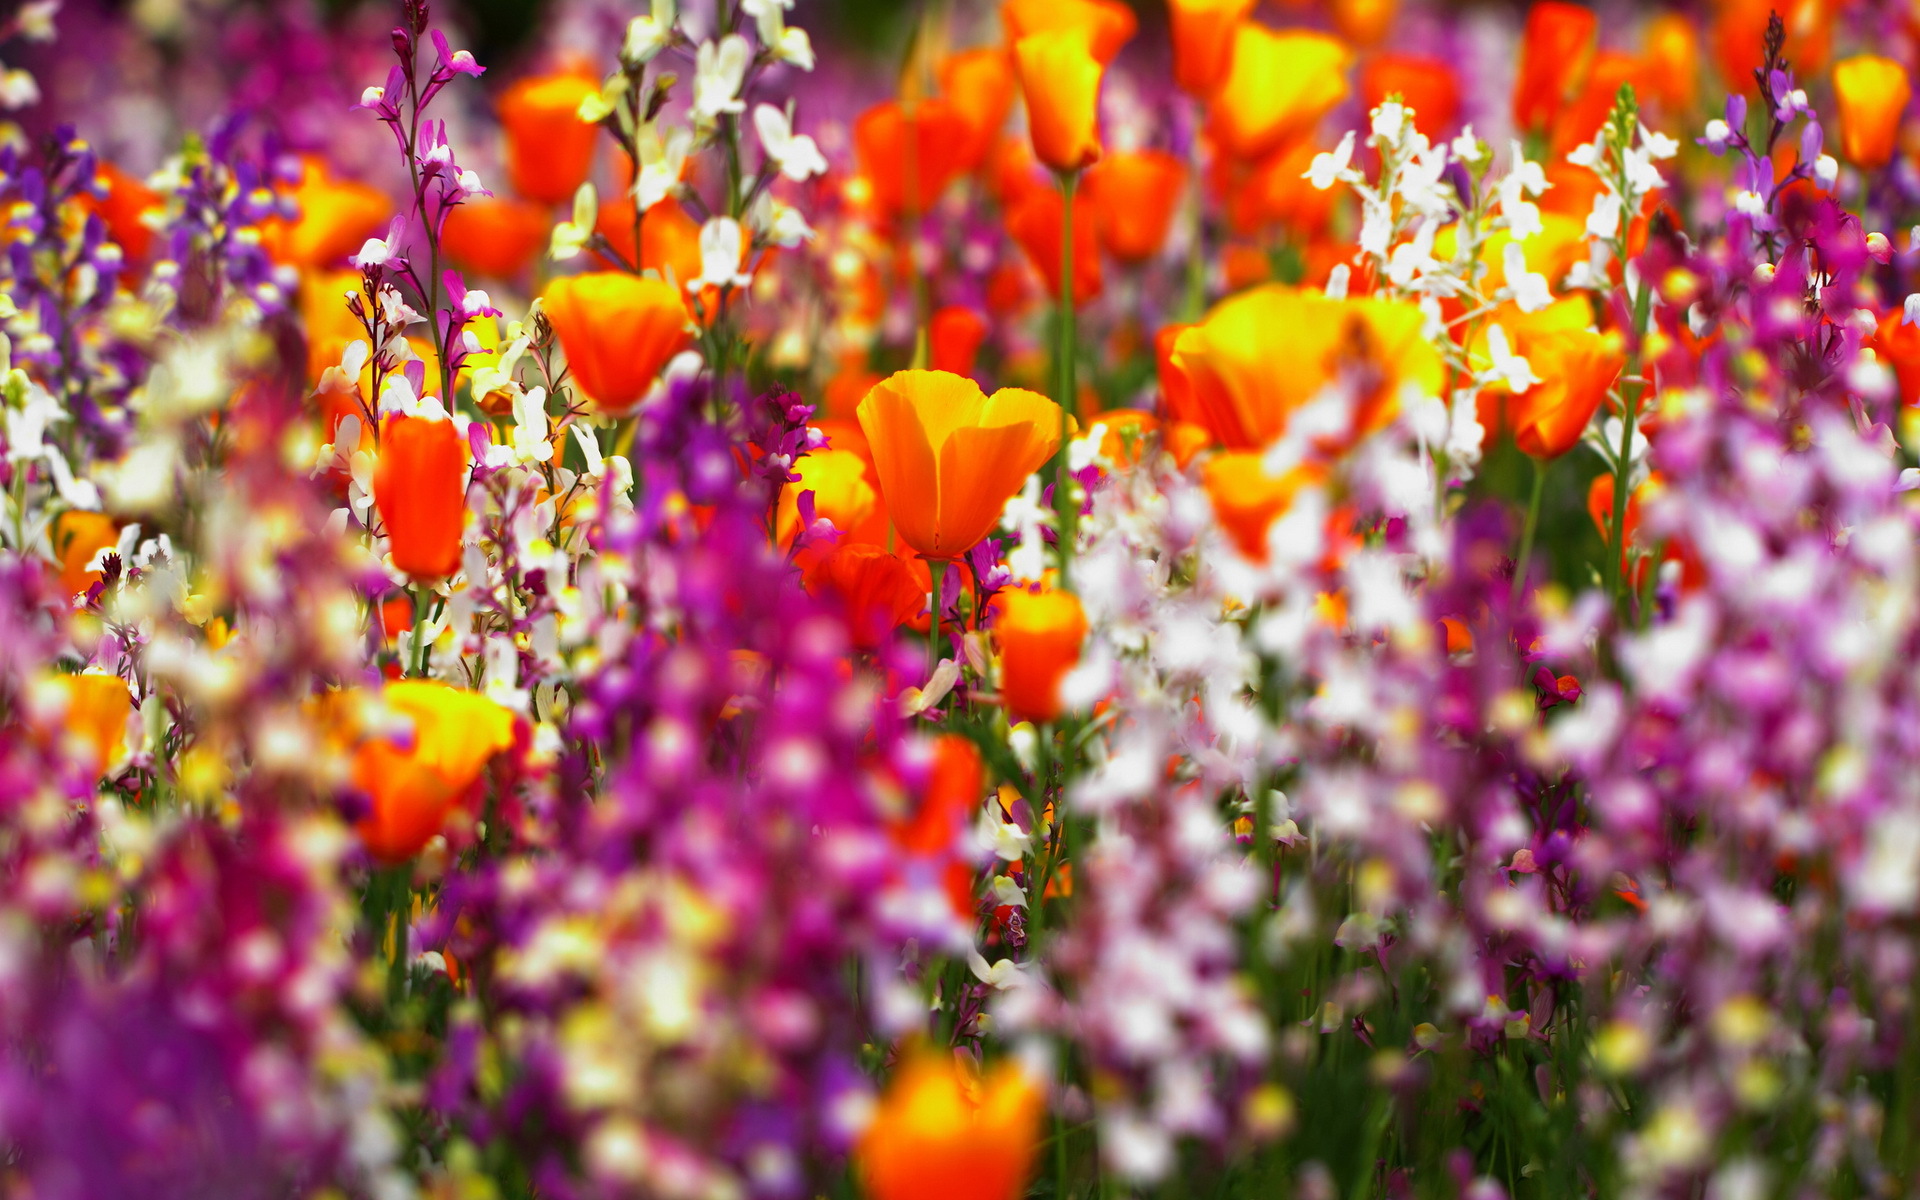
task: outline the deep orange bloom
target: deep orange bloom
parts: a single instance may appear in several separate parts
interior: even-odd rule
[[[1058,448],[1064,420],[1058,404],[1034,392],[1008,388],[987,397],[972,380],[943,371],[900,371],[874,387],[858,407],[858,419],[870,445],[885,501],[900,538],[927,559],[951,559],[967,552],[993,529],[1006,502]]]
[[[1583,88],[1595,52],[1597,20],[1592,9],[1564,0],[1539,0],[1528,12],[1520,55],[1520,64],[1513,95],[1513,113],[1516,127],[1524,132],[1551,129],[1568,100]]]
[[[1593,58],[1584,83],[1563,107],[1552,125],[1549,161],[1560,164],[1575,147],[1591,141],[1608,119],[1622,85],[1632,85],[1637,93],[1644,89],[1645,67],[1641,60],[1631,55],[1612,51],[1600,51]]]
[[[1197,325],[1176,323],[1160,327],[1154,334],[1154,344],[1157,378],[1161,391],[1163,412],[1171,420],[1190,423],[1198,423],[1203,415],[1192,398],[1192,391],[1185,372],[1173,363],[1173,353],[1181,334]]]
[[[984,317],[970,307],[959,305],[944,306],[932,314],[929,323],[930,362],[932,369],[964,376],[972,376],[978,352],[989,332],[989,327]]]
[[[1105,158],[1088,173],[1085,182],[1086,194],[1097,212],[1100,240],[1110,254],[1126,263],[1149,259],[1160,252],[1186,188],[1188,169],[1180,159],[1162,150],[1120,152]]]
[[[453,262],[462,269],[493,279],[516,280],[546,244],[551,227],[550,214],[539,205],[507,198],[474,197],[449,212],[443,228],[441,245]]]
[[[1018,85],[1009,54],[1001,47],[980,47],[953,55],[942,63],[939,73],[940,86],[948,103],[967,125],[967,138],[955,155],[960,171],[969,173],[983,163],[1004,126],[1015,99]]]
[[[88,565],[100,551],[118,544],[119,525],[104,513],[81,510],[67,510],[55,517],[50,530],[50,545],[59,564],[59,582],[63,596],[70,598],[86,591],[100,578],[99,570],[89,569]]]
[[[1398,94],[1404,104],[1413,109],[1415,125],[1431,138],[1441,137],[1452,129],[1458,109],[1458,87],[1453,70],[1442,60],[1422,56],[1384,53],[1367,62],[1361,70],[1360,91],[1369,112],[1392,94]]]
[[[485,696],[426,680],[403,680],[386,683],[379,696],[384,707],[411,720],[411,738],[370,737],[355,748],[352,775],[354,785],[369,796],[371,811],[355,825],[372,858],[384,864],[397,864],[412,858],[442,829],[454,805],[477,784],[488,762],[514,745],[514,715]]]
[[[1048,590],[1037,593],[1014,589],[1001,593],[992,629],[1001,653],[1001,696],[1010,720],[1042,724],[1056,719],[1064,709],[1059,687],[1066,676],[1077,664],[1088,627],[1082,604],[1072,592]]]
[[[945,734],[936,739],[926,785],[911,816],[895,823],[891,833],[896,844],[913,854],[932,855],[946,851],[965,828],[969,817],[978,809],[985,791],[986,776],[979,750],[971,740],[959,734]]]
[[[143,214],[164,208],[164,199],[141,181],[111,163],[101,161],[97,169],[99,177],[107,186],[107,195],[95,205],[112,241],[119,245],[130,262],[142,262],[147,258],[152,245],[154,231],[142,222]]]
[[[448,419],[392,415],[384,423],[373,483],[374,499],[388,538],[394,566],[419,581],[433,581],[453,575],[460,566],[466,510],[465,495],[466,444]]]
[[[1691,115],[1698,95],[1700,64],[1699,36],[1692,21],[1682,14],[1669,12],[1653,16],[1643,31],[1644,82],[1647,94],[1669,118],[1677,120]]]
[[[1238,26],[1226,81],[1214,96],[1209,111],[1209,129],[1224,150],[1239,158],[1256,158],[1311,130],[1324,114],[1347,97],[1350,91],[1347,74],[1352,55],[1343,42],[1324,34],[1297,30],[1275,31],[1252,21]]]
[[[1097,415],[1097,423],[1106,427],[1101,442],[1101,453],[1118,466],[1130,466],[1138,461],[1145,440],[1160,429],[1160,422],[1153,414],[1134,409],[1116,408],[1103,411]]]
[[[700,226],[675,199],[666,198],[647,210],[641,226],[641,270],[652,269],[678,287],[700,276],[702,265],[699,247]],[[635,202],[630,195],[599,209],[595,227],[627,264],[634,262],[633,217]]]
[[[918,625],[926,615],[932,577],[924,559],[904,559],[870,543],[845,541],[806,568],[802,577],[808,593],[817,596],[832,594],[843,604],[851,639],[856,648],[870,651],[881,645],[902,625]]]
[[[555,279],[549,284],[544,297],[545,310],[565,353],[574,380],[600,411],[617,414],[630,409],[645,396],[668,361],[690,344],[689,313],[678,288],[660,279],[638,277],[622,272],[594,272]]]
[[[1872,340],[1872,344],[1879,357],[1894,370],[1897,382],[1900,402],[1904,407],[1920,404],[1920,325],[1906,324],[1902,307],[1896,306],[1883,317]]]
[[[811,451],[794,462],[791,473],[800,477],[783,485],[776,512],[776,541],[783,546],[790,545],[800,531],[799,499],[802,493],[813,492],[814,518],[829,520],[842,533],[863,541],[875,541],[885,536],[885,514],[877,490],[868,477],[866,459],[851,449],[827,448]]]
[[[1219,524],[1244,557],[1263,564],[1268,558],[1267,532],[1274,521],[1287,511],[1300,489],[1324,481],[1325,468],[1309,461],[1279,476],[1268,473],[1262,452],[1249,450],[1229,450],[1212,455],[1203,466],[1203,484],[1213,505]]]
[[[1062,31],[1082,32],[1086,35],[1093,54],[1101,64],[1109,63],[1137,30],[1137,20],[1129,6],[1119,0],[1005,0],[1001,9],[1003,26],[1010,44],[1036,34]]]
[[[1049,188],[1032,190],[1007,216],[1007,230],[1045,280],[1048,296],[1057,300],[1061,292],[1063,217],[1066,206],[1059,191]],[[1075,305],[1083,305],[1100,293],[1103,285],[1099,254],[1098,213],[1090,197],[1082,193],[1075,196],[1073,237],[1074,257],[1073,297]]]
[[[1351,43],[1361,47],[1371,47],[1380,43],[1385,37],[1397,13],[1398,0],[1330,0],[1326,5],[1337,32]]]
[[[1618,336],[1582,329],[1539,334],[1524,339],[1519,349],[1541,381],[1506,401],[1517,447],[1534,458],[1551,461],[1575,447],[1625,363],[1625,351]]]
[[[914,104],[910,115],[899,101],[886,101],[867,110],[854,123],[855,152],[862,176],[870,183],[876,208],[886,217],[927,212],[963,169],[954,147],[965,145],[972,129],[965,117],[948,101],[931,97]]]
[[[1022,36],[1014,45],[1015,69],[1026,101],[1029,130],[1036,159],[1058,172],[1073,172],[1089,166],[1101,156],[1098,103],[1104,68],[1085,31],[1059,30]]]
[[[126,749],[127,722],[133,711],[132,697],[126,682],[117,676],[90,670],[78,674],[53,676],[66,701],[61,721],[67,743],[93,774],[102,775],[116,764]]]
[[[1045,1104],[1044,1094],[1016,1063],[1002,1062],[981,1079],[948,1054],[919,1049],[902,1063],[856,1149],[855,1157],[866,1191],[875,1200],[1016,1200],[1024,1192],[1038,1147]]]
[[[1276,285],[1264,285],[1221,302],[1200,324],[1180,332],[1169,357],[1170,366],[1184,376],[1185,391],[1178,402],[1230,449],[1260,449],[1284,432],[1289,416],[1342,377],[1371,384],[1367,392],[1352,397],[1352,437],[1384,428],[1397,414],[1401,389],[1410,384],[1423,394],[1439,395],[1445,379],[1444,363],[1421,335],[1424,319],[1418,308],[1406,302],[1370,298],[1335,300],[1315,291]]]
[[[1786,36],[1782,53],[1803,81],[1824,69],[1831,49],[1832,28],[1837,5],[1834,0],[1714,0],[1711,33],[1712,49],[1723,80],[1730,88],[1743,90],[1752,86],[1752,72],[1762,64],[1763,42],[1770,17],[1777,10],[1782,18]]]
[[[597,127],[580,120],[577,112],[583,99],[599,91],[599,81],[586,74],[567,72],[522,80],[507,89],[498,100],[498,114],[505,134],[507,170],[512,187],[523,198],[550,205],[569,201],[591,172],[595,149],[601,135]]]
[[[310,156],[303,163],[301,178],[291,193],[300,213],[291,224],[276,217],[262,225],[262,243],[274,261],[299,267],[330,267],[358,251],[367,238],[377,235],[392,214],[393,204],[384,192],[363,183],[332,178],[322,160]]]
[[[1833,69],[1833,83],[1840,120],[1842,152],[1850,162],[1864,170],[1876,170],[1891,161],[1900,122],[1911,96],[1911,85],[1905,68],[1895,60],[1873,55],[1860,55],[1840,61]]]
[[[1236,30],[1252,10],[1254,0],[1168,0],[1176,85],[1195,98],[1206,99],[1223,83],[1229,67]]]
[[[1318,235],[1324,231],[1341,197],[1337,189],[1315,189],[1306,175],[1313,159],[1322,148],[1309,138],[1284,144],[1253,163],[1216,155],[1210,175],[1210,186],[1223,201],[1232,231],[1243,236],[1258,236],[1270,224],[1280,224],[1310,248],[1329,243]]]

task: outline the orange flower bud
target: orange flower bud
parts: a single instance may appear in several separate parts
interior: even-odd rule
[[[969,817],[979,809],[986,785],[985,769],[978,749],[971,740],[959,734],[944,734],[935,740],[927,783],[920,801],[910,818],[896,823],[892,831],[893,840],[903,849],[923,856],[945,852],[965,828]]]
[[[601,412],[623,413],[643,399],[668,361],[691,343],[688,309],[677,287],[662,280],[638,277],[621,272],[595,272],[555,279],[546,288],[544,308],[559,339],[575,382]]]
[[[1528,12],[1520,54],[1520,65],[1513,96],[1514,125],[1524,132],[1551,128],[1569,98],[1583,87],[1595,51],[1597,20],[1592,9],[1564,0],[1539,0]]]
[[[1569,452],[1578,442],[1625,363],[1625,351],[1618,336],[1582,329],[1539,334],[1524,339],[1519,348],[1540,381],[1507,401],[1517,447],[1534,458],[1550,460]]]
[[[1325,468],[1315,463],[1305,463],[1280,476],[1269,474],[1260,451],[1230,450],[1212,455],[1202,468],[1203,482],[1221,526],[1244,557],[1260,563],[1268,560],[1267,532],[1274,521],[1288,509],[1300,488],[1318,484],[1325,478]]]
[[[97,210],[111,239],[121,247],[128,261],[138,263],[147,259],[155,232],[141,220],[146,213],[163,209],[164,202],[161,196],[138,179],[110,163],[102,161],[98,167],[98,174],[108,187],[107,197],[97,202]]]
[[[1007,215],[1007,230],[1045,280],[1049,297],[1057,300],[1061,292],[1063,219],[1066,206],[1060,193],[1051,187],[1033,190]],[[1099,254],[1098,214],[1090,197],[1079,193],[1074,200],[1073,242],[1074,254],[1073,302],[1081,306],[1100,294],[1103,285]]]
[[[964,376],[972,376],[979,349],[990,331],[986,320],[970,307],[953,305],[941,308],[932,315],[929,322],[930,363],[932,369]]]
[[[1001,652],[1002,699],[1010,720],[1040,724],[1054,720],[1064,711],[1059,685],[1077,664],[1088,626],[1080,601],[1073,593],[1062,591],[1029,592],[1015,589],[1000,594],[993,633]]]
[[[516,280],[546,244],[552,223],[547,211],[538,205],[516,200],[475,197],[452,209],[443,226],[441,246],[457,267],[492,279]]]
[[[65,705],[61,720],[67,743],[92,774],[103,775],[117,764],[126,751],[127,725],[133,710],[132,697],[126,682],[117,676],[90,670],[78,674],[53,676],[53,682],[64,695]]]
[[[354,750],[352,783],[369,797],[372,810],[355,825],[372,858],[384,864],[397,864],[412,858],[442,829],[453,806],[477,784],[487,763],[514,745],[514,717],[508,710],[484,696],[427,680],[405,680],[386,683],[379,696],[383,707],[411,722],[411,738],[379,735],[367,739]]]
[[[663,279],[679,287],[701,275],[702,265],[699,244],[700,227],[676,200],[667,198],[648,209],[641,224],[641,270],[656,270]],[[599,209],[595,227],[627,264],[634,263],[633,217],[635,201],[629,196]]]
[[[1655,16],[1647,24],[1642,35],[1644,69],[1643,78],[1647,94],[1669,118],[1678,120],[1691,114],[1697,101],[1700,66],[1699,37],[1691,20],[1682,14],[1669,12]]]
[[[1137,32],[1137,20],[1131,8],[1118,0],[1005,0],[1001,8],[1003,26],[1010,44],[1037,34],[1071,30],[1086,34],[1093,55],[1102,64],[1110,63],[1124,45]]]
[[[901,539],[928,559],[951,559],[967,552],[993,529],[1007,500],[1021,489],[1027,477],[1057,451],[1065,422],[1059,406],[1042,395],[1019,389],[1001,389],[988,398],[972,380],[943,371],[900,371],[873,388],[858,406],[858,419],[871,447],[883,498]]]
[[[1196,99],[1209,98],[1225,79],[1230,64],[1235,32],[1253,8],[1254,0],[1169,0],[1168,7],[1174,59],[1174,79],[1177,86]]]
[[[900,626],[918,624],[926,614],[931,587],[930,571],[923,559],[905,560],[871,543],[845,541],[804,570],[803,581],[807,591],[814,596],[833,595],[843,604],[852,643],[860,650],[872,651],[885,642]]]
[[[1904,66],[1888,58],[1862,54],[1838,62],[1833,69],[1833,83],[1840,120],[1842,152],[1851,163],[1864,170],[1876,170],[1892,160],[1899,123],[1911,98],[1911,86]]]
[[[276,216],[261,226],[262,243],[275,262],[301,267],[331,267],[359,250],[367,238],[376,235],[391,216],[393,205],[385,193],[365,184],[331,178],[323,161],[309,156],[303,163],[301,178],[292,193],[300,214],[291,224]]]
[[[498,100],[498,114],[505,133],[507,169],[512,188],[523,198],[550,205],[569,201],[590,173],[600,129],[579,119],[578,110],[583,99],[599,91],[598,81],[588,75],[569,72],[522,80],[507,89]]]
[[[465,498],[466,446],[449,419],[393,415],[384,424],[373,480],[374,499],[386,533],[394,566],[418,581],[433,581],[453,575],[460,566],[466,510]]]
[[[104,513],[80,510],[68,510],[59,514],[52,523],[49,540],[55,557],[59,563],[59,584],[63,596],[70,598],[87,591],[100,577],[100,572],[88,567],[100,551],[117,545],[119,525]]]
[[[965,145],[972,132],[967,119],[946,100],[927,99],[914,104],[911,114],[897,101],[888,101],[867,110],[854,123],[855,154],[861,171],[872,187],[874,205],[884,217],[926,213],[964,168],[953,148]]]
[[[969,172],[982,165],[1006,121],[1014,102],[1017,85],[1012,64],[1007,53],[999,47],[981,47],[954,55],[942,64],[939,74],[941,88],[952,108],[967,125],[966,140],[954,155],[959,171]]]
[[[1350,94],[1346,74],[1352,55],[1342,42],[1324,34],[1295,30],[1280,32],[1246,21],[1237,28],[1227,78],[1211,102],[1208,127],[1226,153],[1242,158],[1258,158],[1285,142],[1308,133],[1323,115]]]
[[[1062,30],[1024,36],[1014,45],[1015,67],[1027,105],[1029,130],[1037,159],[1056,171],[1069,173],[1089,166],[1101,156],[1098,103],[1105,64],[1095,55],[1087,32]]]
[[[1458,109],[1458,86],[1452,69],[1440,59],[1411,55],[1383,54],[1366,63],[1362,70],[1360,86],[1363,101],[1370,112],[1391,94],[1398,94],[1405,105],[1412,109],[1416,127],[1431,138],[1439,138],[1452,129]]]
[[[1100,240],[1111,255],[1125,262],[1139,262],[1159,253],[1186,188],[1187,168],[1178,158],[1161,150],[1122,152],[1104,159],[1086,175],[1086,193],[1097,213]]]
[[[1045,1100],[1042,1091],[1015,1062],[1003,1062],[981,1079],[950,1056],[923,1049],[902,1063],[854,1154],[865,1188],[873,1200],[1015,1200],[1024,1193],[1039,1143]]]

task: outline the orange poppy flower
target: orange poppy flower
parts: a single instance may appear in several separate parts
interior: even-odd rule
[[[261,226],[262,245],[276,262],[301,267],[331,267],[358,251],[367,239],[380,231],[392,214],[393,204],[384,192],[363,183],[332,178],[323,160],[310,156],[303,161],[301,177],[291,193],[300,213],[291,223],[275,216]]]
[[[1517,447],[1534,458],[1549,460],[1562,456],[1579,443],[1581,437],[1625,363],[1625,350],[1618,335],[1579,329],[1533,335],[1522,341],[1519,350],[1541,381],[1507,401]]]
[[[1398,8],[1397,0],[1330,0],[1326,5],[1335,29],[1341,36],[1357,46],[1370,47],[1380,43],[1391,27]]]
[[[1289,509],[1301,488],[1318,484],[1326,478],[1325,467],[1308,461],[1277,477],[1267,471],[1261,451],[1231,450],[1211,455],[1202,469],[1203,483],[1222,529],[1244,557],[1263,564],[1269,557],[1267,534],[1273,522]]]
[[[1710,36],[1716,64],[1727,86],[1742,90],[1752,86],[1752,72],[1762,64],[1764,38],[1771,15],[1778,10],[1786,33],[1782,53],[1803,81],[1824,69],[1831,49],[1831,35],[1837,4],[1832,0],[1713,0]]]
[[[990,331],[986,319],[970,307],[951,304],[934,312],[929,321],[930,362],[932,369],[964,376],[972,376],[978,352]]]
[[[1105,64],[1094,53],[1089,34],[1083,31],[1060,30],[1024,36],[1014,44],[1015,68],[1027,105],[1029,131],[1037,160],[1056,171],[1068,173],[1083,169],[1099,159],[1101,152],[1098,104]]]
[[[497,110],[505,135],[507,172],[513,189],[523,198],[550,205],[569,201],[589,175],[600,133],[598,128],[579,119],[578,110],[583,99],[600,91],[598,81],[589,75],[567,72],[520,80],[500,95]]]
[[[700,227],[676,199],[666,198],[648,209],[641,226],[642,257],[639,264],[642,270],[652,269],[670,283],[681,285],[700,276],[702,267],[699,245]],[[633,215],[635,203],[630,195],[599,209],[596,228],[626,263],[634,263]]]
[[[1678,120],[1692,114],[1697,99],[1700,69],[1699,37],[1692,21],[1685,15],[1670,12],[1656,15],[1647,24],[1642,33],[1644,69],[1643,80],[1647,95],[1668,118]]]
[[[64,695],[65,706],[60,718],[67,744],[92,774],[103,775],[117,764],[127,749],[127,722],[133,711],[132,696],[125,681],[115,675],[90,670],[78,674],[53,676],[53,681]]]
[[[154,232],[142,219],[146,213],[164,209],[162,196],[136,178],[111,163],[103,161],[98,166],[98,174],[107,187],[107,196],[94,203],[111,239],[121,247],[128,261],[138,263],[146,260],[152,247]]]
[[[1017,83],[1009,54],[999,47],[981,47],[953,55],[942,63],[939,73],[940,86],[947,101],[966,124],[967,132],[964,142],[955,155],[959,170],[964,173],[974,170],[984,162],[995,140],[1005,125],[1016,95]]]
[[[81,510],[66,510],[55,517],[50,530],[50,545],[59,564],[59,584],[63,596],[70,598],[86,591],[100,579],[100,571],[88,567],[99,551],[117,545],[120,526],[104,513]]]
[[[1346,74],[1352,54],[1342,42],[1325,34],[1296,30],[1276,31],[1250,21],[1238,26],[1226,81],[1214,95],[1209,111],[1209,129],[1225,152],[1241,158],[1257,158],[1289,140],[1307,134],[1329,110],[1346,98],[1350,90]]]
[[[448,419],[395,415],[385,419],[373,481],[374,500],[390,543],[390,551],[394,566],[417,581],[426,582],[452,576],[460,566],[466,510],[465,495],[466,444]]]
[[[1891,59],[1873,55],[1860,55],[1840,61],[1833,69],[1833,83],[1840,120],[1842,152],[1851,163],[1866,171],[1883,167],[1891,160],[1901,119],[1911,98],[1911,86],[1905,67]]]
[[[1005,0],[1001,9],[1003,27],[1010,43],[1038,34],[1062,31],[1085,32],[1094,57],[1102,64],[1110,63],[1124,45],[1137,32],[1137,20],[1131,8],[1118,0]]]
[[[1353,398],[1352,437],[1379,430],[1396,418],[1401,390],[1409,386],[1426,395],[1439,395],[1445,379],[1445,364],[1421,334],[1425,318],[1413,303],[1372,298],[1333,300],[1318,292],[1279,285],[1264,285],[1221,302],[1200,324],[1180,332],[1169,356],[1170,366],[1185,376],[1182,403],[1230,449],[1260,449],[1284,432],[1289,415],[1344,375],[1372,382],[1370,390]]]
[[[776,540],[780,546],[789,546],[801,531],[798,501],[802,492],[813,492],[815,519],[827,519],[843,534],[868,542],[885,538],[885,515],[876,489],[867,477],[867,465],[863,457],[852,450],[828,448],[809,452],[794,463],[792,473],[800,478],[783,485],[776,512]]]
[[[1103,411],[1098,415],[1097,423],[1105,427],[1101,442],[1101,454],[1118,466],[1129,466],[1138,462],[1145,440],[1160,428],[1160,421],[1151,414],[1140,410],[1117,408]]]
[[[1001,653],[1001,695],[1010,720],[1042,724],[1056,719],[1064,710],[1059,686],[1077,664],[1088,627],[1081,601],[1071,592],[1050,590],[1037,593],[1016,589],[1001,593],[996,602],[997,613],[992,628]]]
[[[1003,1062],[981,1078],[950,1055],[919,1049],[902,1063],[855,1150],[855,1160],[867,1193],[875,1200],[1015,1200],[1024,1193],[1038,1148],[1045,1105],[1044,1094],[1016,1063]]]
[[[858,419],[871,447],[885,503],[901,539],[926,558],[945,560],[964,554],[993,529],[1007,500],[1021,489],[1027,477],[1057,451],[1065,421],[1059,406],[1042,395],[1018,389],[1001,389],[988,398],[971,379],[939,371],[900,371],[873,388],[858,406]]]
[[[1552,123],[1549,161],[1560,163],[1576,147],[1591,141],[1604,125],[1623,85],[1632,85],[1637,93],[1644,89],[1644,65],[1636,56],[1612,51],[1600,51],[1594,55],[1583,84],[1564,105]]]
[[[1168,9],[1174,61],[1174,79],[1177,86],[1194,98],[1207,99],[1224,82],[1230,63],[1236,29],[1252,10],[1255,0],[1169,0]]]
[[[814,596],[835,595],[843,605],[853,646],[864,651],[874,650],[902,626],[922,627],[925,623],[931,586],[930,571],[924,559],[905,559],[868,542],[846,541],[806,567],[802,576],[806,590]]]
[[[1597,19],[1592,9],[1566,0],[1540,0],[1528,11],[1520,54],[1520,64],[1513,95],[1513,112],[1516,127],[1524,132],[1551,129],[1568,100],[1583,88],[1595,51]]]
[[[1391,94],[1398,94],[1404,104],[1413,110],[1415,125],[1431,138],[1439,138],[1452,129],[1458,109],[1458,87],[1453,70],[1443,60],[1421,56],[1384,53],[1370,60],[1362,67],[1360,88],[1363,101],[1369,111],[1380,104]]]
[[[1902,307],[1895,307],[1882,318],[1871,343],[1878,354],[1895,372],[1901,405],[1908,406],[1920,405],[1920,326],[1906,323]]]
[[[1160,252],[1186,188],[1187,168],[1181,160],[1161,150],[1122,152],[1105,158],[1087,174],[1086,193],[1097,213],[1100,239],[1109,253],[1126,263],[1147,260]]]
[[[969,817],[978,809],[985,791],[986,775],[980,752],[971,740],[959,734],[943,734],[934,741],[933,756],[924,790],[911,816],[895,823],[890,833],[895,843],[908,852],[925,856],[946,852],[966,828]]]
[[[399,864],[413,857],[442,829],[451,810],[478,782],[489,761],[514,745],[514,717],[508,710],[484,696],[425,679],[388,682],[380,692],[381,705],[411,721],[411,737],[374,736],[355,748],[352,772],[353,784],[368,796],[372,810],[354,826],[373,859],[384,864]]]
[[[544,308],[564,351],[575,382],[600,411],[617,414],[629,410],[645,396],[669,360],[691,344],[688,309],[677,287],[658,279],[637,277],[623,272],[595,272],[554,279],[544,295]]]
[[[1031,191],[1007,216],[1008,231],[1046,282],[1048,296],[1057,300],[1061,293],[1063,218],[1066,206],[1059,191],[1050,188]],[[1074,201],[1073,242],[1073,299],[1076,306],[1083,305],[1099,294],[1103,285],[1099,254],[1098,211],[1089,195],[1077,194]]]
[[[855,152],[861,173],[871,185],[874,205],[884,217],[926,213],[963,169],[962,161],[952,150],[966,144],[973,131],[966,117],[949,102],[937,98],[918,101],[909,113],[899,101],[888,101],[868,109],[854,123]]]
[[[546,244],[551,227],[550,213],[539,205],[507,198],[474,197],[451,210],[442,229],[441,246],[456,265],[475,274],[498,280],[516,280]]]

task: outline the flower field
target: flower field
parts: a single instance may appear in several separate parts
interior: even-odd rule
[[[1799,1200],[1920,1195],[1920,125],[1911,112],[1920,9],[1865,0],[1469,5],[1433,0],[0,0],[0,1195],[28,1200],[1369,1200]]]

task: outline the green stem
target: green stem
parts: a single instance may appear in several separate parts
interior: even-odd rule
[[[413,608],[413,624],[410,641],[411,661],[407,673],[411,677],[422,677],[426,674],[427,641],[424,635],[423,625],[429,608],[428,591],[424,586],[416,584],[412,590]]]
[[[1077,387],[1075,375],[1074,208],[1078,172],[1058,175],[1063,199],[1062,222],[1062,262],[1057,314],[1056,368],[1060,417],[1060,443],[1054,466],[1054,500],[1061,567],[1061,587],[1067,587],[1079,509],[1073,498],[1068,449],[1072,428],[1072,418],[1077,415]]]
[[[929,639],[930,661],[930,681],[933,672],[937,671],[941,661],[940,628],[943,603],[943,586],[947,560],[927,559],[931,581],[931,605]]]
[[[1624,575],[1622,565],[1626,552],[1624,524],[1630,488],[1632,442],[1643,385],[1636,381],[1622,385],[1622,430],[1614,471],[1614,487],[1612,511],[1609,527],[1612,534],[1606,569],[1610,597],[1617,608],[1621,604]],[[1637,377],[1641,370],[1642,352],[1650,308],[1651,284],[1643,278],[1634,306],[1635,347],[1625,368],[1629,375]]]
[[[1536,534],[1546,474],[1550,463],[1546,460],[1530,456],[1533,469],[1532,489],[1525,520],[1519,553],[1516,563],[1511,595],[1512,602],[1517,605],[1523,593],[1528,575]]]

